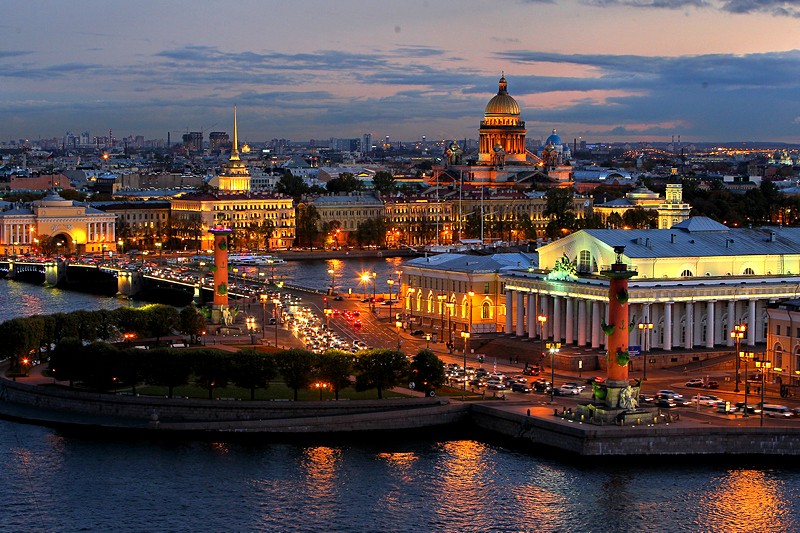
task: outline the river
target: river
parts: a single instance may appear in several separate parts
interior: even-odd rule
[[[687,463],[661,458],[620,467],[597,463],[578,465],[529,450],[520,450],[465,434],[411,435],[375,435],[350,439],[329,437],[278,441],[265,438],[246,441],[220,442],[116,438],[0,421],[0,531],[418,531],[579,531],[644,532],[710,531],[785,532],[800,531],[800,472],[795,464],[779,466],[750,466],[733,459]],[[0,320],[37,313],[116,307],[126,302],[0,280]],[[328,262],[282,265],[286,274],[319,288],[326,288]],[[388,278],[398,266],[394,259],[375,263],[342,263],[342,279],[358,277],[346,272],[375,271]]]

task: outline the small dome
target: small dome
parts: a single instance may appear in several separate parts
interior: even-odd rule
[[[551,135],[546,139],[545,144],[551,144],[554,146],[558,146],[563,144],[561,139],[559,135],[557,135],[556,130],[557,129],[553,129]]]
[[[515,99],[508,94],[507,89],[507,83],[503,75],[500,80],[498,94],[493,97],[487,104],[485,110],[485,115],[520,115],[520,109]]]

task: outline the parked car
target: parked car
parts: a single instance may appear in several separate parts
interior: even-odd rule
[[[693,378],[686,382],[685,386],[688,387],[703,387],[704,383],[703,379],[699,378]]]
[[[423,330],[419,329],[415,330],[414,330],[409,333],[413,336],[422,336],[425,334]]]
[[[511,390],[514,392],[529,393],[531,392],[531,388],[526,384],[524,383],[516,382],[511,384]]]
[[[713,380],[709,380],[709,381],[705,383],[704,387],[708,389],[717,389],[719,388],[719,384],[717,381]]]

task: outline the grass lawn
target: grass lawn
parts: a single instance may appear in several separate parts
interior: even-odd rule
[[[271,382],[268,388],[255,390],[255,400],[294,400],[294,391],[286,386],[283,382]],[[213,398],[229,398],[245,400],[250,400],[250,390],[232,386],[221,388],[214,388],[213,393]],[[172,394],[176,397],[182,397],[202,399],[208,399],[208,390],[202,387],[194,385],[186,385],[175,388]],[[377,399],[377,389],[361,392],[357,392],[350,387],[339,392],[339,399],[356,400]],[[169,393],[167,387],[151,386],[138,386],[136,390],[139,395],[165,396]],[[298,390],[298,401],[320,400],[319,391],[306,388]],[[405,397],[407,396],[390,391],[383,391],[383,398],[390,398]],[[329,391],[323,391],[322,400],[334,400],[334,394]]]

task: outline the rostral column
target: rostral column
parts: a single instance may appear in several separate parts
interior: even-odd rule
[[[228,258],[229,238],[233,231],[230,228],[218,227],[208,230],[214,237],[214,285],[212,315],[212,323],[219,324],[222,320],[224,311],[228,308]]]
[[[611,265],[611,269],[602,271],[601,274],[609,279],[609,329],[614,328],[608,335],[607,345],[608,357],[606,385],[610,388],[624,388],[628,386],[628,363],[629,359],[628,344],[629,340],[628,285],[628,280],[638,273],[628,269],[628,265],[622,262],[623,246],[615,246],[614,251],[617,255],[615,263]],[[609,401],[613,395],[609,395]]]

